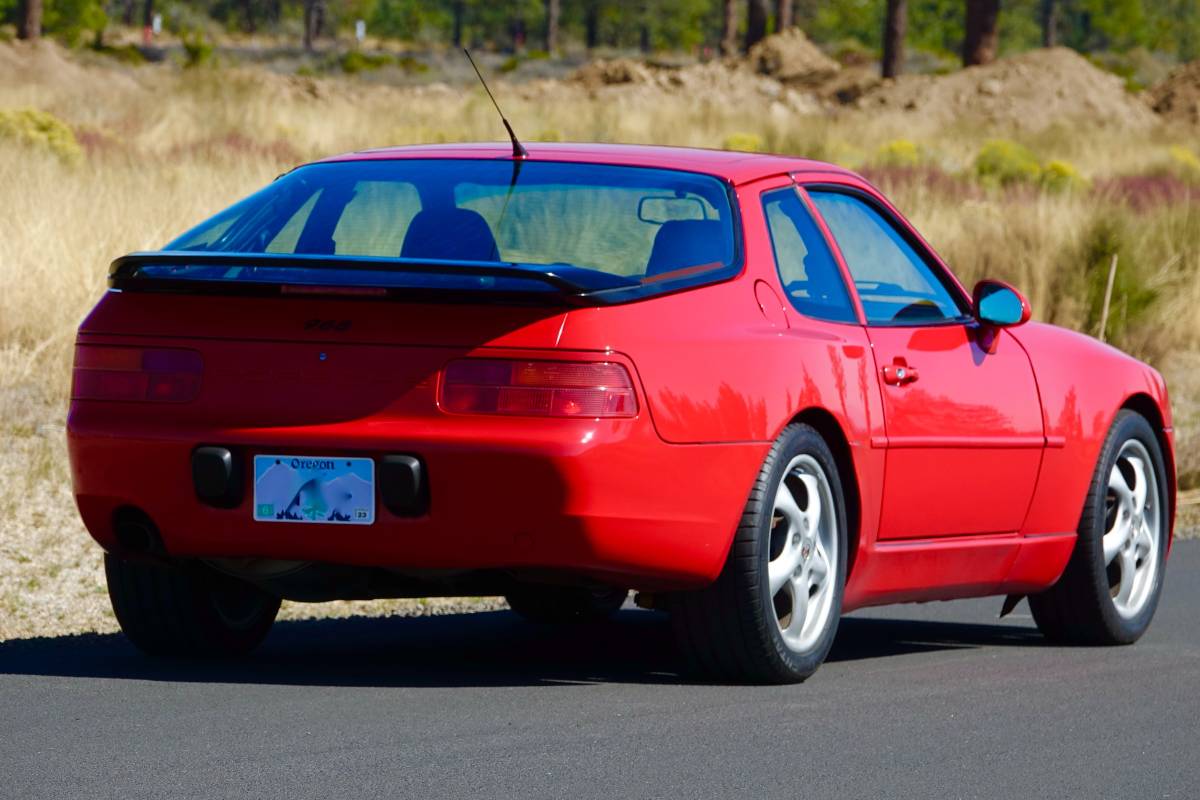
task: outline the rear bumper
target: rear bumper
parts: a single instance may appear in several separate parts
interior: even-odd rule
[[[641,588],[700,585],[716,578],[767,444],[669,445],[656,436],[648,419],[588,420],[444,417],[409,420],[368,419],[320,426],[231,429],[139,420],[137,405],[76,401],[68,418],[68,439],[76,498],[84,523],[97,542],[110,551],[120,550],[112,525],[115,513],[130,506],[146,514],[159,530],[166,553],[174,557],[286,559],[417,570],[542,569],[581,573]],[[191,474],[191,452],[200,444],[236,447],[247,461],[257,452],[379,457],[396,452],[419,454],[427,469],[430,501],[426,515],[406,519],[391,514],[377,497],[376,523],[367,527],[253,522],[249,485],[239,506],[227,509],[212,508],[196,499]]]

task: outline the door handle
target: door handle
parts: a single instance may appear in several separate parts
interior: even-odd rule
[[[886,384],[900,386],[914,382],[919,379],[919,374],[916,368],[903,364],[893,364],[882,368],[883,379]]]

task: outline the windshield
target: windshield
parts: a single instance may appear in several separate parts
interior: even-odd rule
[[[669,170],[588,164],[500,160],[401,159],[322,163],[299,168],[168,244],[166,250],[223,253],[386,258],[419,261],[506,263],[570,273],[578,283],[602,288],[707,282],[737,272],[733,217],[727,186],[712,176]],[[164,267],[154,269],[153,276],[262,281],[261,269]],[[385,285],[424,285],[411,272],[387,277]],[[490,287],[485,278],[471,278],[472,288]],[[325,280],[346,278],[338,269]],[[368,280],[379,283],[379,271]]]

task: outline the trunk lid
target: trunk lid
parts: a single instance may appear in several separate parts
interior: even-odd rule
[[[382,414],[389,417],[421,417],[435,414],[436,376],[448,361],[480,349],[551,350],[557,347],[566,312],[544,307],[461,304],[413,304],[384,300],[301,297],[252,297],[109,291],[80,327],[80,343],[132,345],[192,349],[203,358],[203,375],[199,399],[186,405],[148,404],[144,409],[149,420],[161,415],[178,424],[192,422],[231,427],[263,427],[332,424]]]

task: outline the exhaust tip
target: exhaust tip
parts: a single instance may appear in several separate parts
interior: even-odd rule
[[[114,533],[118,545],[123,554],[136,555],[163,556],[165,551],[158,529],[145,513],[135,508],[124,508],[115,512],[113,525]]]

